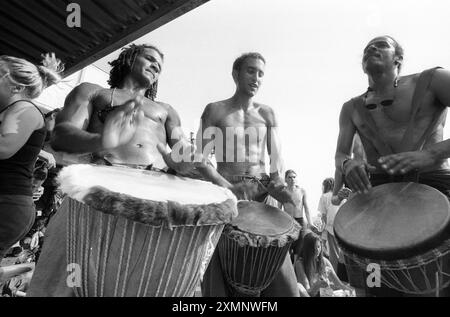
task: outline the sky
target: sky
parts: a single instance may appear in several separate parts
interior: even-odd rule
[[[254,100],[272,106],[278,118],[283,157],[286,169],[294,169],[298,174],[298,184],[306,190],[308,203],[312,213],[316,214],[323,178],[334,176],[334,158],[338,129],[338,117],[342,104],[349,99],[364,92],[367,87],[367,78],[361,70],[362,51],[369,40],[375,36],[389,34],[398,40],[405,50],[402,74],[416,73],[435,66],[450,67],[450,21],[448,14],[450,7],[448,0],[380,0],[376,1],[355,0],[212,0],[137,40],[133,43],[151,43],[159,47],[165,55],[165,63],[160,77],[157,99],[172,105],[179,113],[185,133],[197,132],[200,116],[208,103],[231,97],[236,89],[231,76],[232,63],[242,52],[259,51],[267,60],[263,84]],[[110,72],[107,62],[116,58],[119,52],[115,52],[93,64],[106,72]],[[84,81],[96,81],[86,75]]]

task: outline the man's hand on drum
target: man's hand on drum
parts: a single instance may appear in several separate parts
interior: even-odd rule
[[[295,206],[293,195],[290,191],[288,191],[285,185],[278,179],[272,179],[267,188],[268,193],[273,197],[280,202],[284,204],[291,204]]]
[[[121,106],[116,107],[117,109],[113,110],[106,118],[102,135],[102,144],[105,149],[112,149],[122,145],[124,145],[131,141],[136,131],[136,129],[141,123],[144,118],[144,113],[140,107],[140,102],[136,99],[128,102]]]
[[[359,193],[359,194],[366,193],[371,189],[371,185],[368,172],[374,171],[376,168],[361,160],[353,159],[348,159],[343,167],[344,172],[346,181],[352,191]]]
[[[178,175],[188,177],[195,178],[199,178],[199,173],[195,168],[202,162],[201,158],[196,157],[194,153],[194,148],[189,144],[183,147],[181,150],[182,153],[178,153],[175,151],[170,152],[165,145],[161,143],[157,145],[158,152],[159,151],[168,167],[176,171]]]
[[[431,152],[425,150],[420,151],[416,151],[399,153],[380,157],[378,161],[383,169],[388,173],[392,175],[399,174],[405,174],[411,171],[415,170],[419,170],[426,167],[432,166],[436,161]]]

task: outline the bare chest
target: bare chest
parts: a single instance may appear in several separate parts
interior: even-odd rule
[[[135,100],[135,96],[120,90],[116,90],[113,95],[112,90],[106,89],[98,93],[98,94],[93,101],[94,108],[96,115],[103,110],[106,110],[122,106],[131,101]],[[147,98],[142,98],[140,101],[140,108],[144,113],[146,118],[151,121],[155,123],[164,123],[166,120],[168,114],[166,109],[161,105]],[[100,118],[98,115],[94,117],[99,120]]]

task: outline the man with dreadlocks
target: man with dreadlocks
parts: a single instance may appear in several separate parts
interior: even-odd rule
[[[165,166],[156,146],[159,142],[171,146],[180,141],[185,142],[188,147],[189,142],[182,131],[178,114],[170,105],[155,101],[159,76],[161,72],[164,56],[158,48],[150,45],[137,45],[133,44],[123,50],[117,59],[110,63],[112,67],[109,80],[110,90],[91,83],[83,83],[78,86],[67,96],[64,107],[57,117],[52,143],[52,147],[58,151],[81,154],[88,153],[90,162],[109,165],[114,164],[149,166],[164,168]]]
[[[55,150],[78,154],[89,153],[90,162],[99,164],[153,167],[161,168],[165,167],[163,159],[157,148],[157,144],[167,144],[171,147],[176,144],[191,147],[190,143],[181,131],[179,115],[170,105],[155,101],[158,78],[163,64],[163,55],[156,47],[148,45],[131,45],[122,51],[118,59],[110,63],[112,67],[109,82],[111,89],[106,89],[90,83],[80,84],[67,96],[64,107],[56,118],[52,146]],[[66,238],[67,218],[65,213],[56,213],[48,226],[44,246],[33,276],[27,296],[74,296],[73,288],[67,285]]]

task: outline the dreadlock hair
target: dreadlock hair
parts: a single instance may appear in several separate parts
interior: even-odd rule
[[[131,71],[136,58],[143,53],[145,49],[153,49],[164,59],[163,53],[156,47],[152,45],[147,44],[135,45],[137,44],[132,44],[127,47],[123,48],[122,47],[122,51],[117,59],[109,63],[112,67],[110,72],[110,76],[108,82],[111,88],[118,88],[122,83],[124,79]],[[158,82],[159,81],[155,81],[145,92],[145,97],[146,97],[152,100],[155,100],[157,92]]]

